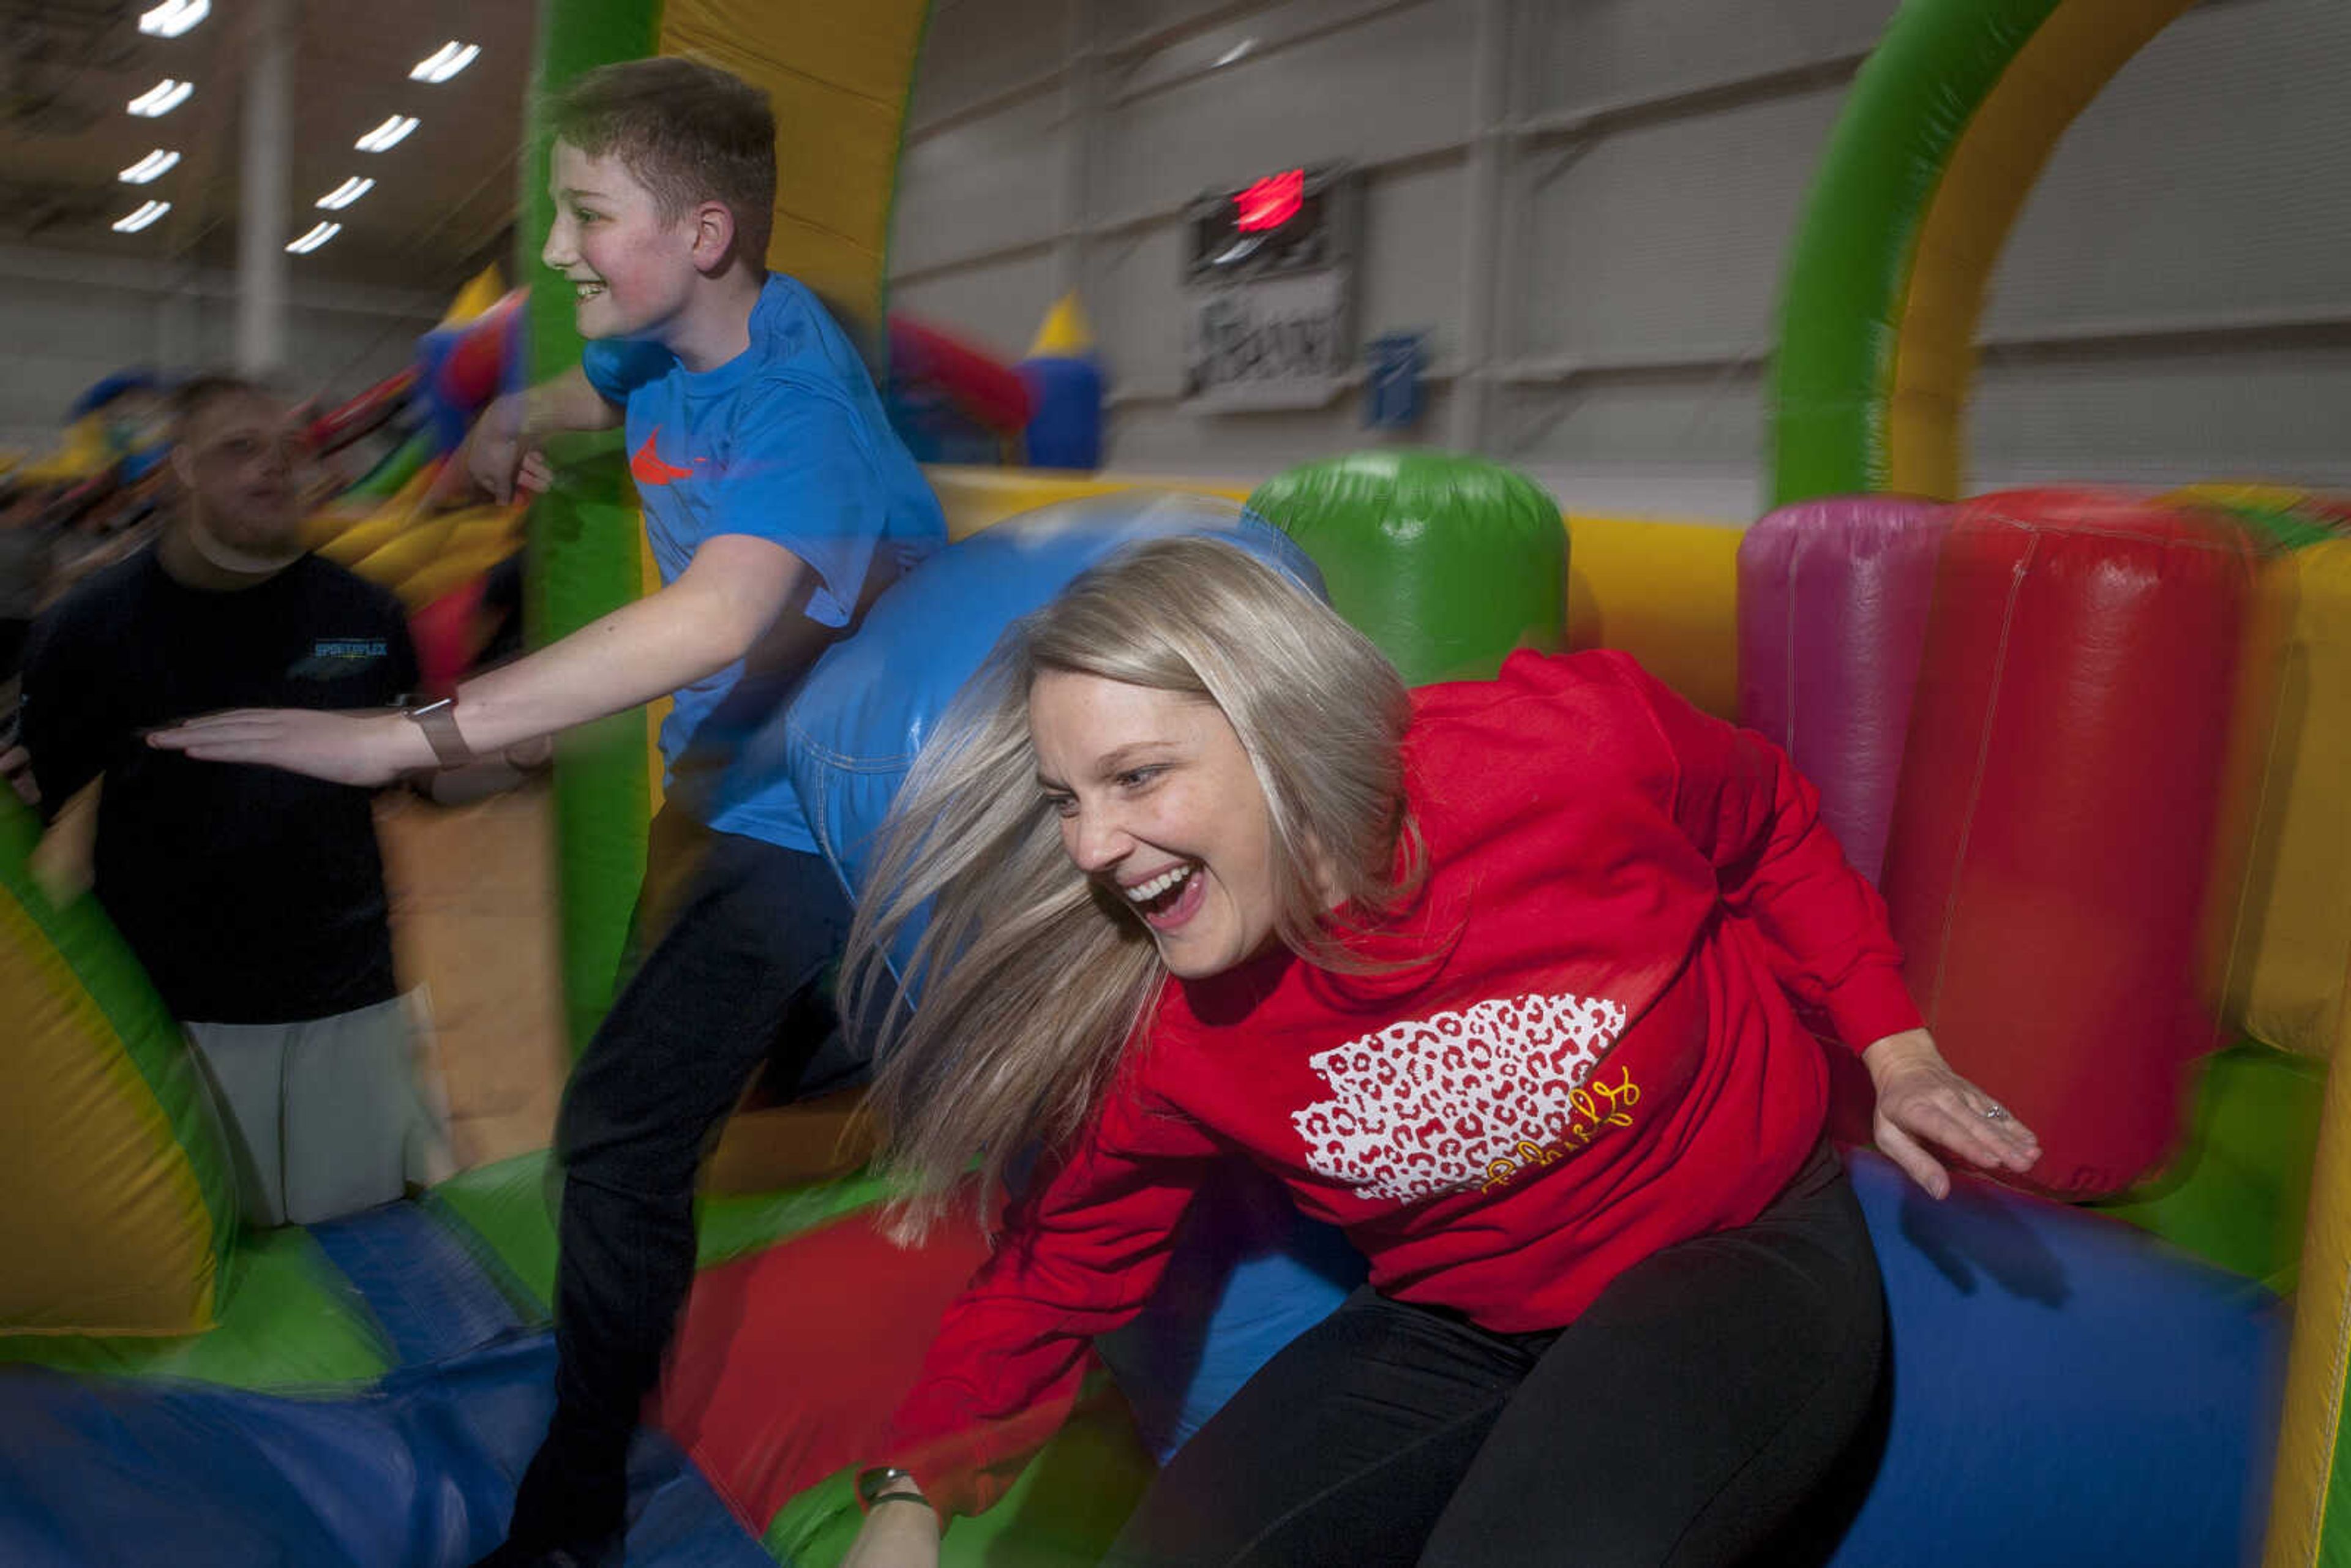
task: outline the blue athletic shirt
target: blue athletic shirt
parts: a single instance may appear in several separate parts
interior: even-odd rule
[[[734,533],[769,540],[793,552],[819,579],[804,613],[827,628],[849,624],[880,550],[902,572],[945,543],[944,515],[923,475],[890,426],[868,371],[851,342],[811,292],[792,277],[770,274],[749,320],[750,346],[739,356],[708,371],[690,372],[661,345],[621,339],[585,344],[581,366],[598,392],[626,410],[625,438],[653,555],[664,585],[675,580],[705,538]],[[674,796],[716,829],[814,853],[817,848],[794,790],[780,771],[719,770],[782,699],[797,669],[772,688],[745,680],[740,662],[680,690],[659,737]],[[691,755],[694,779],[709,781],[706,800],[677,786],[681,759]]]

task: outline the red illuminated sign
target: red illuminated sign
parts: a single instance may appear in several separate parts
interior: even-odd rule
[[[1297,214],[1302,205],[1304,170],[1294,169],[1261,179],[1239,193],[1235,199],[1237,210],[1236,227],[1240,233],[1256,233],[1276,229]]]

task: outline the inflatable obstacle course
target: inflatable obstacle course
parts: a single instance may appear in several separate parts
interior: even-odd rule
[[[554,1257],[542,1165],[528,1159],[465,1176],[381,1221],[244,1244],[213,1332],[152,1340],[14,1339],[12,1355],[246,1385],[343,1384],[344,1398],[279,1400],[256,1390],[16,1371],[0,1376],[16,1433],[0,1490],[0,1555],[37,1562],[28,1542],[66,1539],[83,1560],[167,1537],[233,1560],[459,1560],[487,1544],[545,1412],[544,1304]],[[1960,1200],[1930,1207],[1864,1157],[1856,1174],[1896,1309],[1896,1394],[1884,1445],[1865,1457],[1840,1515],[1816,1522],[1816,1562],[2229,1562],[2261,1527],[2280,1313],[2248,1268],[2220,1274],[2101,1216],[1963,1181]],[[640,1458],[632,1562],[834,1561],[854,1522],[838,1472],[920,1348],[920,1312],[878,1325],[808,1307],[893,1290],[937,1302],[970,1258],[968,1233],[912,1260],[871,1237],[872,1187],[852,1180],[704,1205],[705,1272],[656,1437]],[[1003,1508],[951,1533],[950,1554],[1017,1562],[1031,1547],[1081,1561],[1112,1531],[1151,1454],[1165,1454],[1256,1364],[1347,1286],[1344,1244],[1303,1235],[1247,1192],[1203,1205],[1192,1259],[1128,1341],[1104,1347],[1118,1377]],[[1568,508],[1563,610],[1566,644],[1627,646],[1706,707],[1734,710],[1734,529],[1585,517]],[[2335,1105],[2321,1131],[2271,1562],[2317,1563],[2351,1492],[2335,1487],[2351,1264],[2341,1233],[2351,1207],[2351,1111]],[[545,79],[652,47],[732,26],[729,57],[805,76],[778,104],[820,104],[827,82],[892,102],[886,72],[836,71],[842,47],[908,70],[920,8],[872,7],[807,46],[767,43],[742,7],[713,4],[657,13],[549,5]],[[640,869],[646,780],[643,729],[623,725],[606,758],[572,756],[565,911],[575,921],[573,1019],[591,1027]],[[628,534],[627,500],[609,444],[590,444],[534,522],[542,546],[535,595],[547,627],[575,625],[640,589],[642,563],[601,547]],[[2291,1191],[2241,1159],[2307,1098],[2314,1077],[2222,1073],[2208,1068],[2198,1150],[2276,1199],[2256,1230],[2290,1231]],[[2005,62],[2057,16],[2094,16],[2094,6],[1913,3],[1890,32],[1885,68],[1921,105],[1940,102],[1914,40],[1965,41],[1966,9]],[[996,472],[938,475],[958,538],[1046,501],[1092,496],[1098,521],[1162,505],[1114,498],[1125,480]],[[795,165],[779,193],[778,264],[879,298],[880,218],[849,244],[788,242],[826,214],[822,171]],[[2323,956],[2346,928],[2323,895],[2309,904],[2306,976],[2321,1031],[2343,1016]],[[799,1403],[762,1370],[853,1360],[874,1379]],[[1867,440],[1883,403],[1834,413],[1861,456],[1837,482],[1796,487],[1803,497],[1870,487]],[[548,368],[569,362],[568,301],[543,300]],[[2242,1209],[2199,1208],[2217,1248],[2245,1248]],[[2271,800],[2302,799],[2302,738],[2267,754],[2298,759]],[[1984,102],[1984,61],[1953,61],[1965,102]],[[2304,705],[2322,758],[2344,708]],[[2122,1202],[2179,1209],[2161,1174]],[[894,142],[894,122],[859,111],[841,122]],[[293,1322],[329,1325],[318,1346],[293,1354]],[[2261,935],[2241,976],[2260,973],[2272,952]],[[1882,295],[1830,287],[1821,308]],[[1783,409],[1804,417],[1804,397],[1783,381]],[[1933,197],[1933,175],[1908,186],[1915,207]],[[1946,126],[1940,157],[1974,131]]]

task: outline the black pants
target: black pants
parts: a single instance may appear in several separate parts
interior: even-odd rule
[[[681,823],[668,811],[654,826],[655,872],[638,907],[636,935],[662,929],[574,1070],[565,1092],[555,1145],[563,1167],[557,1291],[557,1414],[519,1488],[508,1540],[532,1550],[610,1537],[623,1521],[626,1453],[643,1400],[654,1385],[695,1272],[693,1201],[700,1164],[718,1128],[761,1062],[804,1094],[860,1082],[866,1065],[841,1036],[827,988],[852,911],[822,860],[736,834],[705,834],[681,897],[665,898],[661,862],[680,855]]]
[[[1362,1568],[1383,1564],[1679,1568],[1740,1563],[1818,1486],[1864,1419],[1880,1374],[1885,1310],[1873,1248],[1843,1169],[1826,1145],[1752,1226],[1670,1247],[1627,1271],[1565,1330],[1502,1335],[1364,1290],[1262,1368],[1164,1470],[1111,1554],[1115,1564]]]

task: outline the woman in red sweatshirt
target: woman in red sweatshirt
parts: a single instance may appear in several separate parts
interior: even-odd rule
[[[950,1312],[860,1492],[872,1506],[852,1568],[934,1564],[940,1516],[986,1508],[1062,1417],[1091,1342],[1143,1306],[1203,1166],[1238,1155],[1279,1176],[1306,1214],[1342,1228],[1371,1262],[1368,1285],[1268,1364],[1167,1465],[1113,1552],[1116,1563],[1316,1565],[1733,1563],[1756,1549],[1818,1482],[1864,1416],[1879,1375],[1883,1301],[1866,1229],[1823,1128],[1828,1076],[1815,1031],[1860,1051],[1878,1087],[1876,1139],[1933,1194],[1949,1188],[1928,1142],[1986,1167],[2024,1170],[2039,1153],[2030,1132],[1942,1062],[1904,988],[1881,902],[1818,821],[1815,792],[1765,740],[1699,714],[1623,654],[1513,655],[1496,680],[1406,690],[1375,648],[1285,578],[1228,544],[1178,538],[1128,550],[1014,628],[939,727],[890,816],[850,950],[852,998],[893,1004],[878,1103],[917,1234],[975,1165],[987,1188],[1024,1147],[1047,1151],[1008,1214],[996,1252]],[[883,957],[926,904],[929,922],[903,967],[922,1005],[900,1009]]]

